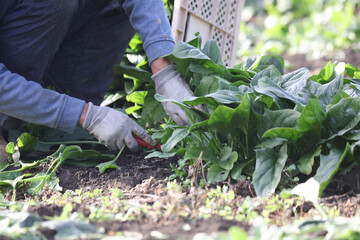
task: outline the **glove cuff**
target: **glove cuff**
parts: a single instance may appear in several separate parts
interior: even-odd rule
[[[92,113],[93,109],[94,106],[92,102],[89,102],[88,105],[88,107],[86,115],[83,123],[82,126],[84,129],[88,129],[90,126],[92,121],[93,115]]]
[[[173,79],[179,74],[176,69],[177,69],[175,65],[172,64],[162,69],[158,72],[151,76],[154,81],[156,86],[156,88],[161,88],[163,84],[164,84],[168,81]]]
[[[87,130],[91,133],[94,128],[98,125],[98,123],[102,121],[108,112],[109,109],[105,108],[107,107],[102,107],[96,106],[91,102],[88,103],[88,108],[87,113],[84,120],[82,127]]]

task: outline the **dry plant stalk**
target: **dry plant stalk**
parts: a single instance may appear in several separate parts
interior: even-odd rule
[[[198,186],[198,182],[200,173],[199,170],[201,165],[201,170],[202,176],[204,180],[205,181],[206,181],[204,172],[204,168],[202,162],[203,151],[201,151],[199,156],[197,160],[194,165],[189,168],[188,177],[193,179],[192,180],[191,183],[192,187],[196,187]]]

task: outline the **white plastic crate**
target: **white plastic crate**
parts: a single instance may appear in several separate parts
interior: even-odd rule
[[[172,24],[172,31],[175,41],[189,41],[195,37],[195,33],[200,32],[204,44],[205,41],[212,39],[216,41],[221,51],[224,63],[227,66],[234,66],[236,57],[238,33],[240,27],[241,15],[245,0],[174,0],[174,10]]]

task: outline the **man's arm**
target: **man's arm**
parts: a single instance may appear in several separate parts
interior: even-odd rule
[[[40,84],[32,81],[28,81],[23,77],[17,74],[11,72],[6,68],[4,64],[0,63],[0,112],[10,116],[18,118],[25,121],[60,129],[70,132],[74,131],[80,118],[80,115],[84,106],[84,101],[50,90],[42,88]]]
[[[106,107],[95,106],[91,103],[85,103],[84,101],[50,90],[45,89],[35,82],[29,81],[17,74],[12,73],[6,69],[4,65],[0,63],[0,112],[26,121],[64,130],[69,132],[73,132],[78,124],[95,136],[99,141],[103,142],[112,149],[121,149],[125,143],[131,151],[136,151],[140,148],[133,136],[137,136],[149,144],[154,145],[156,144],[146,132],[146,131],[125,114],[117,110]]]
[[[172,53],[175,44],[171,32],[170,24],[167,18],[164,6],[163,0],[124,0],[123,7],[128,16],[133,27],[139,34],[143,42],[143,46],[148,57],[153,74],[153,79],[155,83],[155,89],[158,94],[176,99],[182,99],[189,96],[193,96],[193,93],[187,84],[178,73],[175,66],[173,65],[166,59],[162,56]],[[186,115],[185,111],[178,106],[170,102],[163,102],[162,104],[166,113],[179,125],[186,125],[190,123]],[[198,110],[203,110],[202,106],[198,106]]]
[[[143,47],[149,60],[150,64],[155,60],[163,56],[172,52],[175,44],[172,36],[171,31],[170,24],[165,11],[163,0],[124,0],[122,6],[124,10],[128,16],[131,24],[137,33],[138,32],[143,42]]]
[[[164,57],[160,57],[162,58],[159,58],[155,60],[151,63],[151,69],[153,74],[157,73],[158,72],[168,66],[171,65],[171,62],[165,58]]]

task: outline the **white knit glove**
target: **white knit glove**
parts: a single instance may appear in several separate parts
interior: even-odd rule
[[[89,105],[85,119],[82,125],[82,127],[88,131],[94,136],[101,142],[104,142],[106,146],[113,150],[122,149],[124,142],[131,151],[139,151],[140,147],[137,142],[134,138],[133,135],[138,137],[143,140],[147,143],[153,146],[156,146],[156,141],[152,140],[150,135],[141,127],[134,121],[130,117],[123,113],[114,109],[107,107],[102,107],[96,106],[89,102]]]
[[[155,82],[155,88],[157,93],[163,96],[169,97],[178,100],[182,99],[188,96],[194,96],[193,92],[190,90],[189,86],[183,79],[177,71],[175,65],[169,65],[158,72],[151,77]],[[190,125],[190,123],[187,117],[185,112],[182,108],[175,104],[170,102],[161,102],[167,115],[173,119],[177,124],[181,126]],[[203,110],[202,106],[197,107],[199,110]]]

